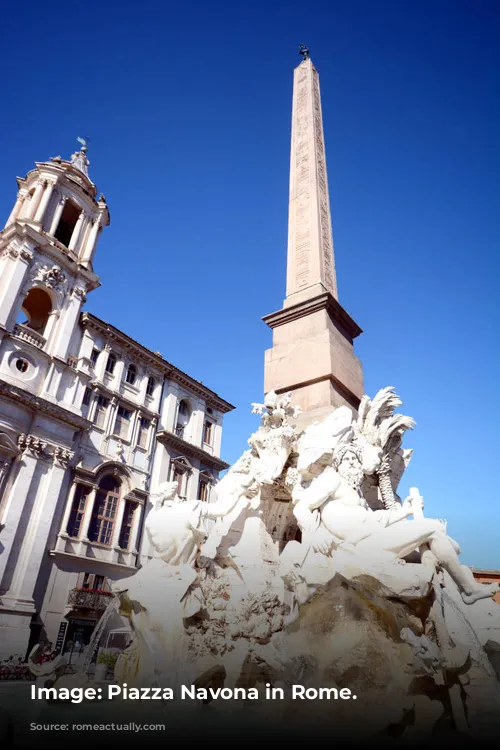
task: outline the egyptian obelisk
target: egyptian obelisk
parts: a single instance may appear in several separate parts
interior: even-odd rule
[[[354,353],[353,341],[362,331],[339,303],[336,278],[320,92],[319,77],[306,49],[303,45],[300,50],[303,59],[294,72],[290,172],[286,297],[281,310],[267,315],[262,319],[273,331],[272,348],[265,352],[264,391],[292,392],[294,404],[300,405],[303,412],[300,423],[304,425],[324,416],[338,406],[345,405],[356,411],[364,391],[362,365]]]

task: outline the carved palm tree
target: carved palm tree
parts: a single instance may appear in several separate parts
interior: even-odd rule
[[[372,445],[382,450],[381,462],[377,474],[378,484],[383,504],[388,509],[393,507],[398,503],[394,492],[393,461],[401,446],[404,433],[415,426],[416,422],[412,418],[394,413],[395,409],[403,404],[392,386],[380,390],[372,400],[364,394],[359,407],[356,428],[357,435]]]

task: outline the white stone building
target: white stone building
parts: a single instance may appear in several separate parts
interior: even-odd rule
[[[89,293],[101,285],[93,267],[97,238],[110,221],[107,204],[89,178],[85,146],[67,162],[59,157],[37,164],[24,179],[18,178],[18,198],[0,237],[0,660],[15,654],[24,657],[33,644],[46,637],[64,652],[81,652],[105,606],[110,582],[131,575],[149,551],[141,533],[150,494],[161,481],[178,479],[181,496],[208,500],[211,486],[228,466],[220,457],[223,415],[234,407],[211,390],[109,324],[81,310]]]

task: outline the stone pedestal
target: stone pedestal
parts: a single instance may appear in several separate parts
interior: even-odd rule
[[[274,390],[278,393],[293,392],[293,405],[299,405],[304,412],[297,422],[299,430],[312,421],[323,418],[335,408],[346,405],[356,411],[364,391],[362,367],[353,350],[353,341],[362,331],[331,294],[326,293],[266,316],[263,320],[273,329],[273,347],[265,352],[264,392]]]

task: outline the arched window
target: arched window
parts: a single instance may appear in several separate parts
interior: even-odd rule
[[[175,433],[178,437],[183,437],[184,435],[185,428],[189,422],[191,415],[191,409],[189,403],[183,399],[179,403]]]
[[[156,384],[155,380],[153,377],[149,377],[147,382],[147,386],[146,393],[148,397],[152,397],[154,394],[154,392]]]
[[[44,333],[52,308],[52,302],[50,296],[44,289],[35,287],[29,291],[24,300],[21,309],[17,322],[27,326],[41,335]]]
[[[66,202],[57,227],[54,233],[54,237],[62,244],[67,247],[70,243],[71,238],[80,214],[81,210],[77,205],[70,200],[67,200]]]
[[[89,530],[89,540],[95,542],[109,546],[112,542],[114,526],[116,518],[118,505],[120,497],[120,483],[114,476],[105,476],[99,483],[99,487],[94,504],[93,512]]]
[[[130,364],[127,370],[126,377],[126,382],[131,385],[135,385],[134,384],[137,378],[137,369],[135,365],[134,364]]]

